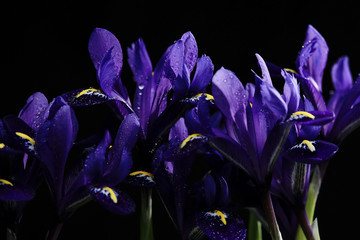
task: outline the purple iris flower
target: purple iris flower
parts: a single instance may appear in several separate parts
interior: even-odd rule
[[[89,199],[89,194],[101,205],[107,209],[119,214],[127,214],[134,211],[135,205],[129,196],[114,187],[124,180],[127,175],[132,164],[131,155],[130,153],[136,141],[139,128],[139,124],[134,114],[130,114],[125,117],[120,127],[113,144],[108,131],[98,145],[92,148],[85,158],[84,163],[77,161],[71,168],[69,165],[70,152],[74,145],[78,129],[78,123],[73,110],[61,97],[57,97],[50,104],[47,110],[49,115],[46,120],[40,127],[37,136],[37,142],[35,150],[40,159],[45,166],[44,173],[57,207],[57,213],[61,221],[69,217],[73,210],[80,206]]]
[[[38,133],[39,127],[45,120],[45,110],[48,105],[48,102],[45,96],[41,93],[36,93],[29,97],[26,104],[20,112],[18,117],[12,116],[7,116],[0,120],[0,154],[8,158],[11,156],[16,157],[10,162],[16,166],[11,172],[15,175],[9,177],[12,179],[0,179],[0,199],[5,200],[29,200],[34,196],[36,188],[40,182],[39,166],[39,162],[37,161],[35,152],[36,136]]]
[[[245,88],[234,73],[223,68],[217,71],[213,78],[213,92],[215,103],[221,111],[225,117],[225,122],[227,133],[220,131],[214,131],[216,137],[212,140],[212,144],[225,156],[251,176],[255,183],[261,185],[266,185],[270,184],[272,171],[282,149],[289,132],[293,124],[312,125],[321,125],[332,120],[334,114],[329,111],[299,111],[298,107],[300,102],[299,89],[295,78],[287,75],[285,77],[284,92],[282,96],[273,86],[268,68],[263,59],[258,54],[257,56],[262,72],[262,78],[255,74],[255,85],[248,83]]]
[[[322,93],[322,82],[323,72],[327,61],[328,47],[325,40],[317,30],[309,24],[304,45],[297,58],[297,66],[299,71],[298,75],[307,97],[318,110],[330,110],[335,113],[335,117],[334,121],[324,126],[324,134],[325,138],[335,143],[341,143],[347,135],[360,125],[360,106],[359,102],[360,90],[360,82],[359,77],[354,84],[349,65],[349,61],[347,57],[342,57],[332,66],[331,74],[333,85],[335,90],[327,104],[324,99]]]
[[[185,124],[185,120],[181,118],[170,131],[170,144],[161,146],[155,156],[154,166],[155,180],[158,184],[157,187],[172,219],[181,234],[183,239],[187,239],[189,235],[204,234],[211,239],[244,239],[246,235],[246,230],[243,221],[229,207],[230,199],[227,181],[221,174],[221,169],[224,163],[222,157],[206,146],[208,139],[205,135],[198,133],[189,134],[188,130]],[[216,164],[217,168],[214,174],[207,173],[193,184],[190,183],[192,170],[196,162],[200,155],[205,156],[205,160],[209,166]],[[190,200],[196,198],[195,202]]]
[[[29,97],[26,104],[17,117],[13,116],[6,116],[0,120],[0,154],[1,158],[0,185],[0,200],[6,200],[1,202],[2,214],[7,221],[8,229],[15,237],[21,220],[23,215],[23,210],[28,201],[35,197],[35,192],[42,180],[41,167],[34,150],[36,142],[35,141],[39,126],[42,124],[45,118],[45,110],[48,104],[46,97],[41,93],[36,93]]]

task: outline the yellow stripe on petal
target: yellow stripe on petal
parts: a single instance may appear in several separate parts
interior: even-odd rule
[[[218,210],[215,210],[214,213],[218,216],[219,216],[224,225],[228,224],[227,223],[226,218],[227,216],[222,212]]]
[[[15,132],[16,135],[23,139],[27,140],[33,145],[35,145],[35,141],[29,136],[23,133],[19,132]]]
[[[153,178],[153,175],[152,174],[145,171],[136,171],[134,172],[133,172],[129,174],[130,176],[145,175],[151,177],[149,178]]]
[[[6,146],[5,145],[4,143],[0,143],[0,149],[2,149]]]
[[[181,149],[189,142],[195,139],[197,139],[204,138],[205,136],[201,134],[197,133],[189,135],[185,140],[184,139],[180,146],[180,150]]]
[[[0,185],[6,185],[13,186],[13,184],[11,182],[4,179],[0,179]]]
[[[118,199],[113,189],[109,187],[103,187],[103,190],[109,194],[112,201],[116,204],[118,201]]]
[[[300,119],[306,117],[311,119],[315,119],[315,116],[312,114],[308,112],[304,111],[296,111],[298,112],[294,112],[290,117],[290,120],[296,119]]]
[[[289,68],[284,68],[285,71],[290,72],[297,74],[298,74],[297,71],[294,70]]]
[[[96,92],[101,93],[101,91],[97,89],[93,88],[90,88],[83,90],[74,97],[77,98],[78,98],[82,96],[83,95]]]
[[[310,151],[313,152],[316,150],[314,144],[313,146],[314,141],[304,140],[303,139],[302,144],[305,144]]]
[[[213,102],[214,98],[212,95],[205,93],[200,93],[196,95],[192,98],[195,99],[201,99],[199,98],[203,95],[205,95],[205,99],[208,100],[212,100]]]

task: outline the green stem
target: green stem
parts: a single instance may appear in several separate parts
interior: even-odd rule
[[[57,240],[61,232],[62,228],[64,224],[64,222],[62,221],[58,221],[54,227],[48,234],[46,239],[49,240]]]
[[[308,193],[305,206],[306,214],[308,219],[309,225],[311,225],[313,221],[314,213],[317,200],[321,185],[322,179],[321,172],[318,166],[314,170],[309,186]],[[298,229],[295,240],[306,240],[306,237],[303,231],[301,226],[299,226]]]
[[[17,240],[17,236],[16,231],[15,233],[12,229],[8,228],[7,229],[6,236],[6,240]]]
[[[152,189],[150,188],[144,188],[142,189],[141,190],[141,200],[140,231],[140,240],[152,240],[154,239],[153,235],[152,216]]]
[[[272,202],[270,190],[266,190],[264,193],[262,200],[263,202],[263,207],[266,217],[269,228],[270,233],[272,240],[282,240],[282,236],[277,222],[275,213]]]
[[[309,220],[306,213],[305,209],[301,209],[297,214],[298,216],[298,220],[303,232],[305,235],[307,240],[315,240],[314,234],[312,230],[312,228],[309,222]]]
[[[247,235],[249,240],[262,240],[262,226],[261,222],[258,218],[254,212],[255,211],[250,210],[249,217],[249,224],[248,231]]]

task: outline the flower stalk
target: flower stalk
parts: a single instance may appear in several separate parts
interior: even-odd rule
[[[282,240],[282,236],[277,221],[271,197],[271,194],[269,190],[265,190],[263,194],[262,202],[264,211],[266,216],[267,222],[269,227],[269,231],[272,239],[275,240]]]
[[[140,228],[140,240],[152,240],[154,239],[153,235],[152,214],[152,189],[150,188],[142,188],[141,191],[141,197]]]

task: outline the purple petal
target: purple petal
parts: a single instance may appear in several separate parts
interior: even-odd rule
[[[102,177],[103,172],[105,165],[105,163],[106,153],[109,147],[111,142],[111,138],[110,133],[106,131],[103,138],[99,143],[90,153],[86,158],[85,161],[84,169],[85,175],[85,184],[88,184],[96,182]]]
[[[137,116],[134,114],[128,114],[124,119],[119,128],[113,145],[108,154],[109,163],[105,172],[106,174],[110,174],[118,168],[122,164],[129,165],[123,161],[128,161],[128,159],[122,159],[124,149],[125,150],[130,152],[136,143],[140,126]]]
[[[3,125],[4,123],[4,128],[2,133],[2,137],[4,142],[4,149],[9,150],[13,149],[23,151],[31,155],[36,154],[35,147],[36,143],[35,138],[35,133],[32,128],[27,125],[23,120],[14,116],[8,115],[10,116],[5,116],[2,120]],[[10,147],[9,149],[6,147]]]
[[[221,111],[226,117],[232,119],[234,122],[236,112],[239,110],[240,106],[248,104],[247,94],[246,94],[243,86],[239,79],[237,78],[233,72],[222,67],[221,69],[217,71],[213,77],[212,81],[213,85],[212,87],[212,91],[215,101],[215,103]]]
[[[131,213],[135,211],[135,204],[131,197],[129,196],[125,193],[117,189],[108,187],[89,187],[89,192],[100,205],[109,211],[120,215],[126,215]]]
[[[90,106],[107,102],[111,99],[110,98],[99,90],[94,88],[83,88],[76,90],[66,93],[60,96],[72,107],[83,107]]]
[[[331,157],[337,152],[338,148],[337,146],[329,142],[318,140],[313,141],[305,140],[300,143],[296,145],[295,145],[286,151],[285,154],[287,158],[297,162],[314,164],[319,163],[322,161],[327,160]]]
[[[21,185],[17,183],[10,182],[4,179],[0,179],[0,200],[11,201],[24,201],[31,200],[35,195],[35,194],[34,190],[29,187]]]
[[[283,70],[281,70],[281,74],[285,80],[284,89],[284,95],[288,110],[288,114],[289,113],[295,112],[298,108],[300,101],[300,91],[296,78],[291,74]]]
[[[265,81],[272,86],[272,82],[268,68],[264,60],[259,54],[255,54],[258,60],[258,63],[261,69],[262,73],[262,80]]]
[[[197,215],[196,220],[197,224],[202,231],[211,239],[216,240],[230,240],[234,239],[243,240],[246,238],[246,229],[244,223],[240,218],[229,213],[222,211],[216,210],[209,212],[201,212]]]
[[[170,132],[169,136],[169,140],[173,139],[175,137],[182,141],[188,136],[188,130],[185,124],[185,122],[184,118],[180,118],[174,125],[171,129]]]
[[[132,47],[127,49],[128,55],[128,62],[134,75],[134,78],[138,85],[142,84],[152,78],[152,64],[144,43],[142,39],[139,39],[139,40],[131,45],[131,46]]]
[[[287,120],[287,123],[294,123],[306,125],[308,124],[311,125],[323,125],[332,121],[335,117],[333,112],[331,111],[308,111],[310,112],[302,111],[298,111],[293,113],[292,114]]]
[[[108,30],[99,28],[95,28],[91,34],[88,45],[88,49],[92,60],[96,69],[98,69],[104,57],[110,49],[113,49],[111,56],[114,62],[114,69],[118,74],[121,70],[122,66],[123,56],[121,46],[119,42],[115,36],[110,32]]]
[[[205,203],[206,201],[207,207],[213,206],[216,196],[216,184],[214,178],[210,175],[212,174],[206,174],[203,181],[204,187]]]
[[[322,95],[317,83],[313,80],[312,79],[308,79],[298,76],[297,76],[301,84],[302,88],[304,91],[305,95],[310,102],[315,106],[317,110],[323,111],[327,109],[326,106],[325,102]]]
[[[272,125],[279,120],[284,120],[287,114],[287,106],[280,94],[275,88],[266,81],[260,79],[256,77],[256,86],[253,105],[254,111],[258,106],[267,116],[267,121],[271,121]]]
[[[328,47],[325,40],[317,30],[313,26],[309,25],[307,30],[307,34],[304,42],[304,46],[299,55],[297,60],[298,64],[298,68],[302,76],[306,78],[310,77],[314,79],[317,84],[321,93],[322,81],[323,73],[326,65],[329,48]]]
[[[45,120],[43,114],[44,110],[46,109],[48,105],[48,100],[42,93],[38,92],[30,96],[27,100],[27,102],[19,114],[19,118],[23,120],[26,124],[27,123],[35,132],[39,127]]]
[[[187,32],[182,35],[181,40],[183,41],[184,45],[184,61],[187,68],[189,72],[193,72],[192,71],[196,63],[198,55],[198,50],[196,41],[192,33],[191,32]]]
[[[51,179],[48,179],[53,190],[60,195],[62,190],[62,184],[65,166],[69,152],[74,142],[78,128],[78,124],[73,111],[64,101],[61,97],[58,97],[50,104],[49,117],[40,128],[37,137],[38,141],[36,145],[36,149],[40,157],[40,159],[45,165]]]
[[[198,59],[196,67],[196,71],[192,83],[191,81],[190,89],[191,94],[195,94],[203,92],[209,84],[210,83],[213,76],[214,67],[212,62],[210,58],[209,57],[205,55]]]
[[[126,180],[127,183],[131,185],[139,187],[143,187],[150,188],[155,186],[154,178],[152,174],[148,172],[144,171],[134,171],[136,172],[131,172],[128,176]]]
[[[345,56],[339,59],[333,66],[331,70],[332,81],[335,89],[337,91],[345,91],[351,89],[353,85],[353,80],[350,69],[349,64],[349,57]]]

